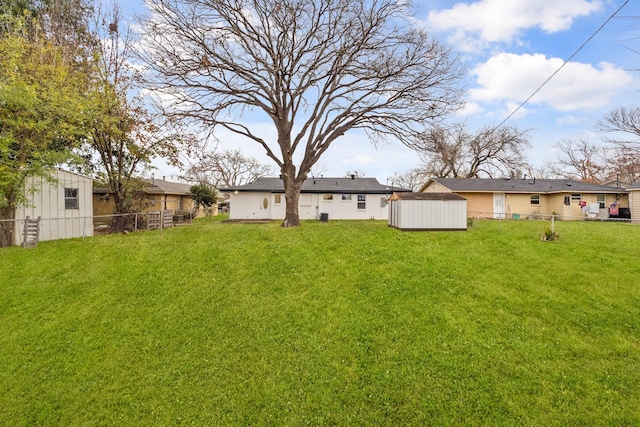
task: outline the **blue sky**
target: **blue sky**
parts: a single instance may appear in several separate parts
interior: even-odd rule
[[[625,0],[479,0],[475,1],[417,0],[416,23],[453,48],[468,69],[466,106],[454,120],[467,122],[470,129],[498,125],[508,116],[546,80],[623,4]],[[631,0],[538,93],[507,121],[508,125],[530,130],[531,149],[527,153],[528,161],[538,166],[557,157],[553,145],[563,140],[587,136],[594,142],[604,137],[595,131],[595,124],[614,108],[640,105],[640,2]],[[328,150],[314,170],[327,176],[341,176],[348,170],[358,170],[383,182],[397,172],[401,173],[420,165],[419,156],[398,142],[375,148],[362,133],[348,133]],[[255,144],[221,136],[221,149],[240,147],[248,154],[266,163],[270,162]],[[144,11],[143,0],[119,0],[126,15]],[[159,164],[160,170],[155,174],[169,176],[177,172]]]

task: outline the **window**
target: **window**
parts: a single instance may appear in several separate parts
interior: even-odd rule
[[[532,194],[530,197],[530,204],[533,205],[540,205],[540,195],[538,194]]]
[[[565,197],[564,195],[564,205],[569,206],[570,204],[570,196],[566,195]]]
[[[342,194],[341,199],[343,201],[351,201],[352,199],[352,195],[350,194]]]
[[[333,199],[333,195],[331,194],[326,194],[324,195],[323,196],[323,201],[332,201]]]
[[[281,204],[281,194],[275,194],[274,197],[274,204]]]
[[[366,195],[362,194],[358,194],[357,197],[357,209],[360,210],[365,210],[366,208]]]
[[[572,194],[571,196],[571,200],[574,201],[581,201],[582,199],[582,198],[581,194]]]
[[[313,195],[311,194],[300,194],[299,198],[299,202],[300,206],[305,207],[311,207],[312,205],[312,199]]]
[[[78,197],[78,189],[76,188],[66,188],[64,189],[65,201],[65,209],[77,209],[79,208]]]
[[[599,203],[599,207],[600,209],[604,209],[606,206],[606,195],[602,194],[598,194],[600,195],[597,195],[597,202]]]

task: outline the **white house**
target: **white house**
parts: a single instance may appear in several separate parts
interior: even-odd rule
[[[466,199],[454,193],[422,193],[408,192],[406,193],[395,193],[390,197],[389,226],[403,230],[467,230],[467,219],[466,214],[467,210]]]
[[[380,184],[375,178],[357,177],[348,178],[322,177],[309,178],[303,183],[299,200],[299,211],[300,219],[320,219],[324,220],[337,219],[347,220],[360,219],[367,219],[386,220],[388,216],[388,200],[392,193],[408,191]],[[243,186],[219,189],[230,194],[230,219],[237,220],[279,220],[285,218],[285,198],[283,181],[279,178],[260,178],[251,183]]]
[[[21,227],[27,217],[34,219],[41,217],[39,237],[39,241],[89,236],[93,235],[93,226],[92,179],[78,174],[57,169],[53,174],[54,182],[49,182],[43,178],[37,177],[32,178],[26,183],[28,203],[16,207],[15,216],[17,226],[13,234],[14,245],[22,245],[24,236]]]

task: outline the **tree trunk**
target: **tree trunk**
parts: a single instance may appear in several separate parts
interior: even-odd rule
[[[283,180],[285,192],[285,198],[286,204],[285,217],[281,227],[293,227],[300,226],[299,209],[299,199],[301,186],[305,179],[298,177],[297,179],[288,174],[283,174]]]
[[[7,247],[13,245],[13,236],[15,229],[15,208],[11,207],[0,208],[0,247]]]

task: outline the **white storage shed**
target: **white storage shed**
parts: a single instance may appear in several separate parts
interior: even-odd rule
[[[403,230],[467,230],[467,225],[466,211],[467,207],[466,199],[455,193],[428,193],[408,192],[406,193],[395,193],[390,197],[389,220],[389,226]]]
[[[40,217],[39,232],[40,241],[91,236],[93,235],[93,213],[92,190],[93,182],[91,178],[62,170],[55,170],[52,174],[53,182],[38,177],[30,179],[26,186],[28,199],[26,204],[16,207],[15,218],[19,227],[14,231],[14,245],[22,245],[24,237],[22,228],[24,221],[27,217],[34,220]]]

